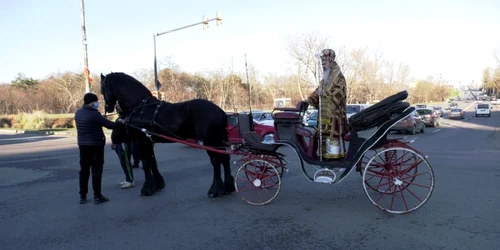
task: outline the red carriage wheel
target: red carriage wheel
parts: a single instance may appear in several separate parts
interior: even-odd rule
[[[405,164],[418,161],[415,154],[413,157],[405,157],[404,161],[398,163],[398,159],[396,151],[386,151],[382,154],[378,154],[384,149],[386,149],[396,145],[389,144],[383,147],[373,149],[367,152],[362,158],[359,164],[360,164],[362,171],[360,171],[361,176],[363,176],[364,170],[369,161],[373,158],[372,164],[372,173],[379,172],[377,173],[382,173],[386,170],[384,169],[391,164]],[[399,189],[397,190],[392,189],[390,190],[381,186],[377,185],[372,186],[369,180],[364,183],[371,189],[380,193],[386,193],[399,192]],[[406,173],[415,175],[418,171],[418,166],[409,171],[413,173]],[[396,146],[412,149],[405,144],[400,144]],[[407,187],[411,184],[407,183],[402,186],[403,189]],[[408,181],[410,182],[414,180],[415,176]]]
[[[235,178],[235,184],[236,190],[241,198],[246,202],[252,205],[265,205],[277,197],[281,187],[281,177],[282,173],[279,172],[271,162],[260,159],[253,159],[246,162],[237,170]]]
[[[387,212],[397,214],[402,214],[414,211],[422,206],[427,202],[433,191],[434,187],[434,174],[432,169],[425,156],[408,147],[391,147],[382,150],[378,150],[366,165],[362,175],[364,189],[367,196],[374,205]]]

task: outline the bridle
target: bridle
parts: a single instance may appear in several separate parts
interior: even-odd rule
[[[141,101],[140,104],[135,107],[126,110],[122,109],[122,113],[127,114],[124,119],[124,124],[127,128],[127,134],[129,134],[128,127],[131,127],[140,130],[144,129],[130,122],[133,120],[140,122],[138,123],[148,124],[151,128],[151,132],[153,126],[156,125],[167,133],[176,138],[183,139],[172,133],[158,123],[156,121],[159,111],[165,102],[166,101],[156,99],[152,96],[148,96]],[[153,113],[151,120],[147,119],[147,120],[142,118],[146,107],[156,105],[156,107]],[[101,91],[104,97],[106,103],[105,106],[108,106],[106,97],[109,92],[103,88]],[[113,115],[118,113],[112,113],[108,115],[105,107],[105,111],[104,115],[105,117]],[[139,117],[132,119],[134,115],[140,109]],[[106,77],[102,83],[101,82],[102,86],[107,86]],[[154,102],[149,103],[152,99]]]

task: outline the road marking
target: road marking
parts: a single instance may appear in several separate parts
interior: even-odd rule
[[[472,103],[463,110],[466,111],[471,107],[476,104],[474,103]]]
[[[434,133],[442,130],[440,129],[436,129],[438,130],[434,130],[433,133]]]

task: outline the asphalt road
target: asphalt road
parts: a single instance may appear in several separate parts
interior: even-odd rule
[[[413,146],[427,154],[435,172],[435,190],[428,203],[415,212],[404,215],[387,214],[371,204],[364,193],[359,174],[353,172],[345,181],[337,185],[309,183],[303,176],[294,156],[288,156],[290,172],[285,174],[282,189],[278,197],[266,206],[256,207],[244,203],[236,193],[222,198],[209,199],[206,194],[212,179],[212,169],[205,151],[178,144],[156,145],[156,152],[161,171],[166,181],[166,189],[150,197],[139,197],[139,191],[144,179],[142,169],[134,169],[138,187],[121,191],[117,184],[124,178],[115,153],[106,146],[106,160],[103,181],[103,193],[111,199],[109,203],[96,205],[91,202],[83,205],[78,204],[78,154],[75,137],[12,135],[0,135],[0,239],[1,249],[254,249],[497,249],[500,245],[500,186],[497,182],[500,177],[500,132],[494,132],[500,126],[500,111],[489,117],[473,117],[473,107],[469,107],[465,120],[460,121],[444,118],[440,127],[426,129],[424,134],[408,135],[408,139],[414,140]],[[460,103],[464,108],[470,104]]]

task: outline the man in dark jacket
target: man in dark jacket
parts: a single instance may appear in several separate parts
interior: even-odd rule
[[[75,119],[77,130],[78,144],[80,152],[80,175],[79,180],[80,192],[80,204],[83,204],[87,202],[86,196],[88,192],[88,183],[90,175],[90,171],[92,171],[92,185],[94,193],[94,203],[98,204],[109,201],[109,199],[103,196],[101,192],[102,175],[104,160],[104,148],[106,143],[106,139],[102,127],[105,127],[111,129],[117,128],[122,125],[122,121],[112,122],[103,117],[98,110],[99,106],[98,98],[95,94],[87,93],[84,97],[84,106],[75,113]]]

